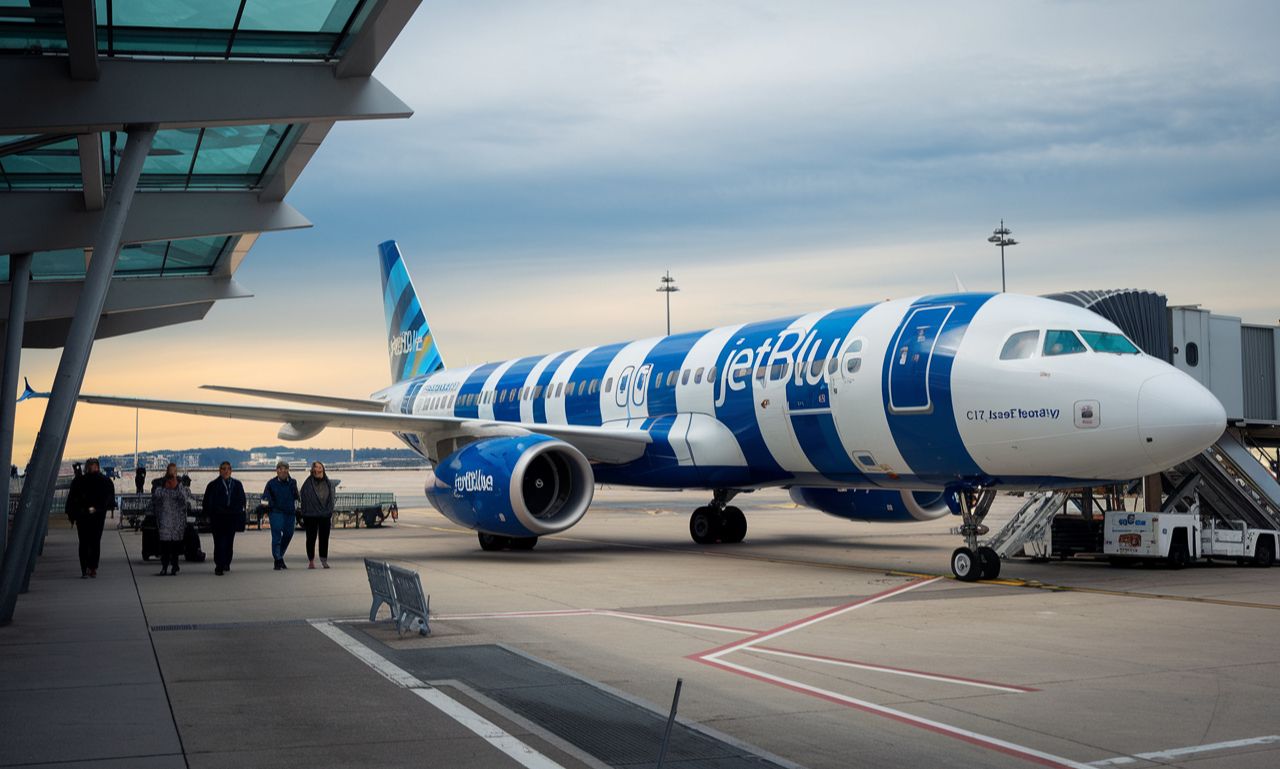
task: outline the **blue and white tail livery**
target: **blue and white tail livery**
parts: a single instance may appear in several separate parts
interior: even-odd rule
[[[390,240],[380,247],[393,383],[360,410],[228,405],[83,396],[88,401],[283,422],[282,435],[312,434],[324,426],[390,430],[434,464],[426,492],[436,508],[454,522],[478,530],[483,548],[532,547],[538,536],[564,531],[586,514],[596,482],[645,487],[708,489],[711,499],[690,518],[691,535],[701,543],[740,541],[746,534],[745,516],[729,503],[736,494],[764,487],[788,487],[796,501],[847,519],[917,520],[958,512],[967,541],[952,566],[966,580],[998,571],[975,541],[992,489],[1021,490],[1074,487],[1135,478],[1168,468],[1211,445],[1226,427],[1223,406],[1195,380],[1135,347],[1114,324],[1087,310],[1047,299],[1012,294],[960,293],[924,296],[448,369],[444,368],[399,250]],[[317,404],[317,397],[276,393],[270,397]]]

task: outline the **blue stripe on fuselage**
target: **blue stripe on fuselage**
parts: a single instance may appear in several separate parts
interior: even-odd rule
[[[914,476],[939,484],[959,484],[984,481],[985,477],[963,443],[955,418],[951,392],[951,373],[956,352],[971,321],[983,304],[991,298],[992,294],[956,294],[921,297],[905,313],[892,338],[898,339],[913,309],[921,307],[954,306],[953,310],[937,338],[928,367],[928,394],[932,402],[932,409],[926,413],[915,412],[894,413],[888,402],[888,378],[895,351],[892,347],[887,350],[882,366],[882,391],[886,394],[883,405],[894,441]]]
[[[777,336],[795,321],[796,316],[745,325],[737,331],[719,352],[716,363],[717,373],[714,392],[716,418],[732,431],[740,446],[748,466],[761,481],[772,481],[788,477],[768,448],[756,418],[752,382],[757,368],[768,363],[770,351]],[[749,362],[752,368],[743,376],[736,375],[737,369]],[[725,385],[732,380],[742,385],[739,389]],[[733,371],[725,370],[732,365]]]
[[[465,396],[481,393],[484,384],[488,377],[501,362],[490,362],[477,367],[467,378],[458,389],[454,409],[454,415],[458,417],[475,419],[479,417],[478,410],[478,399],[465,405],[461,405]]]
[[[848,340],[855,336],[853,329],[858,320],[874,305],[863,305],[834,311],[821,318],[815,323],[798,353],[799,358],[788,382],[787,389],[788,408],[794,410],[829,409],[825,412],[794,415],[790,417],[792,429],[801,448],[816,470],[832,480],[854,483],[864,482],[865,477],[854,464],[847,449],[840,439],[831,410],[826,360],[830,358],[838,359]],[[812,369],[813,361],[821,362],[816,376]],[[843,374],[837,371],[829,375],[838,379]]]
[[[546,388],[561,364],[574,351],[570,350],[558,354],[549,362],[540,374],[536,382],[537,386]],[[540,424],[547,423],[546,413],[547,393],[543,392],[541,397],[537,397],[533,402],[533,422]]]
[[[707,332],[698,331],[679,334],[662,338],[648,353],[642,365],[652,365],[648,391],[646,395],[648,414],[655,416],[673,414],[677,413],[676,386],[667,387],[665,380],[670,372],[681,370],[691,349]]]
[[[603,382],[597,382],[597,392],[576,393],[570,397],[566,397],[566,414],[568,423],[574,425],[601,425],[601,402],[603,395]],[[586,355],[577,366],[570,378],[578,382],[590,382],[594,380],[603,380],[605,372],[618,353],[628,343],[622,342],[596,348]]]
[[[512,364],[500,377],[497,387],[499,391],[515,388],[515,397],[502,401],[500,395],[494,404],[495,420],[506,421],[520,421],[520,388],[524,387],[526,379],[538,361],[542,360],[544,356],[537,355],[519,359]]]

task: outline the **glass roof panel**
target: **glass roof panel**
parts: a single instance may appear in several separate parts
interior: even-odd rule
[[[81,279],[85,276],[86,264],[86,254],[84,249],[76,248],[33,253],[32,259],[32,280],[54,280]]]
[[[206,237],[128,245],[122,248],[114,275],[120,277],[160,276],[169,277],[211,274],[220,259],[231,251],[236,236],[212,236]],[[32,260],[32,277],[36,280],[82,280],[86,272],[86,249],[75,248],[34,253]],[[9,255],[0,255],[0,281],[9,281]]]
[[[0,0],[0,50],[38,53],[43,52],[65,52],[67,47],[61,3],[41,3],[30,0]]]

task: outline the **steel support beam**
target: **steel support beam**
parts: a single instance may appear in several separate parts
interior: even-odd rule
[[[114,314],[179,306],[197,303],[251,297],[252,293],[228,276],[190,276],[186,277],[134,277],[114,279],[102,312],[104,318]],[[69,321],[83,291],[83,281],[37,281],[31,285],[26,316],[28,324],[60,319]],[[11,308],[13,288],[6,284],[0,284],[0,318]],[[31,347],[29,335],[27,347]]]
[[[125,59],[102,59],[98,81],[90,83],[68,79],[64,61],[51,57],[0,60],[0,90],[6,102],[23,108],[0,111],[0,134],[89,133],[114,130],[146,120],[167,128],[410,117],[412,110],[373,77],[335,78],[333,68],[320,63],[267,63],[247,61],[188,61]]]
[[[103,208],[105,201],[104,178],[103,172],[101,138],[100,134],[78,134],[77,142],[82,181],[84,208],[88,211],[99,211]]]
[[[12,461],[12,453],[16,407],[16,395],[22,347],[30,273],[31,253],[11,254],[9,261],[10,280],[9,285],[10,294],[5,326],[5,341],[2,373],[0,377],[0,465],[5,477],[4,516],[0,518],[0,560],[5,550],[8,526],[7,515],[9,474]]]
[[[359,32],[352,41],[335,67],[334,73],[337,78],[367,77],[373,72],[420,5],[421,0],[378,0],[376,6],[369,12]]]
[[[70,77],[75,80],[88,81],[97,80],[99,76],[99,65],[96,44],[95,0],[63,0],[63,14],[68,46],[68,62]]]
[[[104,213],[83,289],[64,347],[40,429],[36,437],[29,472],[15,517],[13,537],[0,570],[0,625],[12,621],[18,593],[29,581],[42,531],[47,527],[51,499],[68,432],[113,274],[121,249],[124,227],[145,159],[151,147],[157,130],[154,124],[129,127],[127,142]]]
[[[311,223],[289,204],[278,201],[260,201],[258,192],[143,192],[136,196],[121,240],[125,244],[196,237],[267,232],[311,227]],[[0,192],[0,253],[92,247],[105,215],[102,211],[86,211],[80,192]]]
[[[286,195],[334,125],[331,120],[306,124],[283,159],[277,163],[264,180],[259,198],[264,201],[282,201]]]

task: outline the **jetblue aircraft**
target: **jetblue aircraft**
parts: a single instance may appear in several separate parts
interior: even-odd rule
[[[996,577],[1000,558],[977,540],[995,491],[1078,487],[1131,479],[1166,469],[1209,447],[1225,429],[1225,410],[1213,395],[1185,373],[1141,352],[1115,325],[1090,311],[1060,302],[1015,294],[961,293],[918,297],[451,369],[445,367],[398,247],[392,240],[379,246],[392,384],[365,400],[222,386],[206,387],[324,408],[218,404],[82,395],[84,402],[283,423],[280,438],[301,441],[329,427],[389,430],[434,465],[425,492],[438,511],[460,526],[476,530],[483,549],[532,549],[540,536],[566,531],[586,514],[597,482],[650,488],[707,489],[711,500],[691,513],[690,534],[700,544],[740,542],[748,529],[743,512],[729,503],[737,494],[765,487],[787,487],[796,502],[842,518],[877,521],[925,520],[959,513],[966,544],[953,553],[952,570],[962,580]]]

